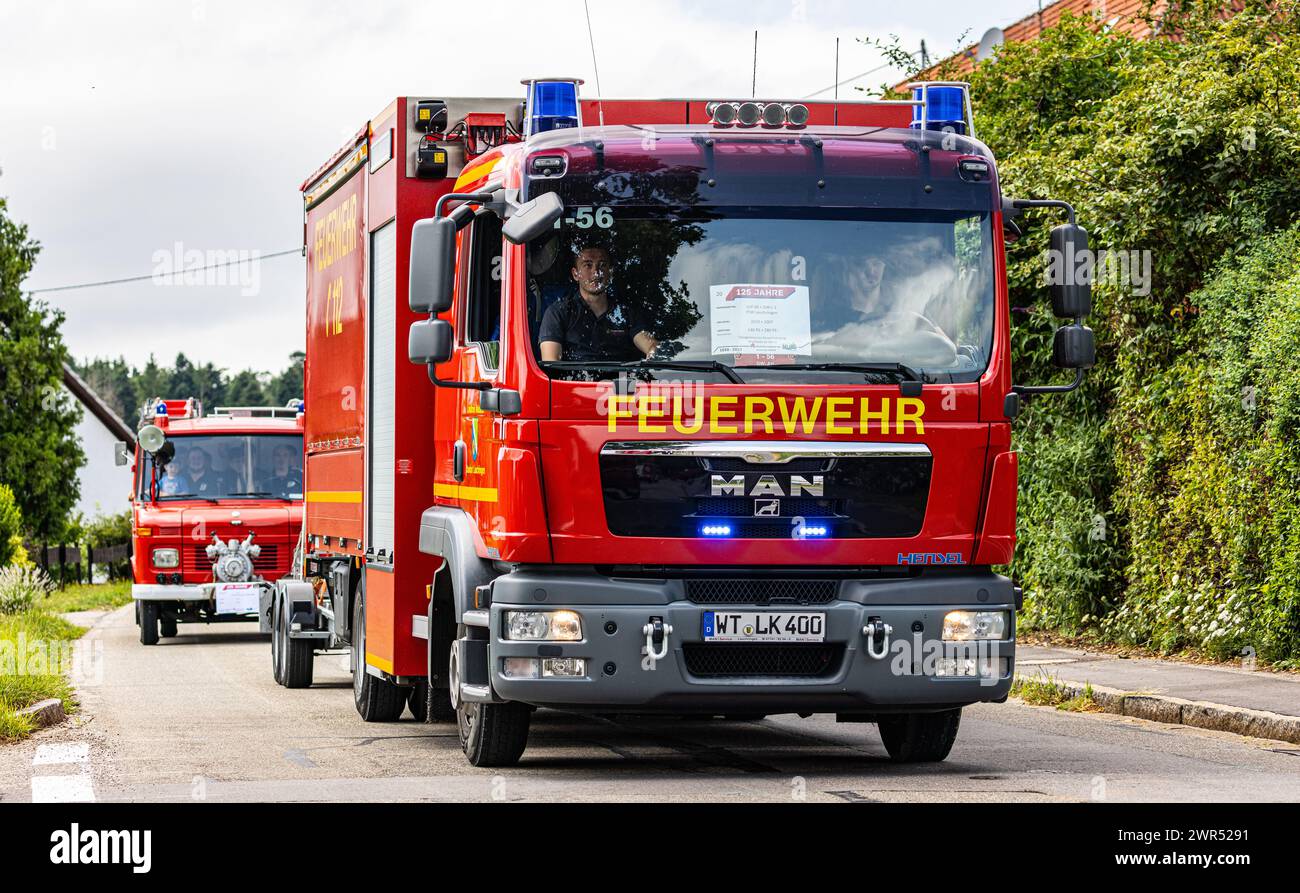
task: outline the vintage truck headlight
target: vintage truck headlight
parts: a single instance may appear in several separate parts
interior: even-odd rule
[[[1004,611],[963,611],[949,611],[944,618],[942,639],[946,641],[1000,640],[1005,638],[1009,627],[1008,613]]]
[[[527,641],[580,641],[582,637],[582,627],[579,615],[574,611],[563,610],[554,612],[531,611],[506,611],[506,638],[510,640]]]
[[[153,567],[161,569],[170,569],[179,567],[180,561],[179,549],[171,548],[159,548],[152,551],[152,563]]]

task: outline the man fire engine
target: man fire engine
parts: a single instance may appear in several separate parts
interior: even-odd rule
[[[395,721],[407,706],[422,721],[455,717],[466,756],[475,766],[510,765],[523,754],[533,709],[660,714],[834,713],[841,721],[874,723],[895,761],[943,760],[954,742],[963,705],[1005,700],[1012,680],[1018,589],[991,569],[1012,560],[1018,464],[1009,433],[1023,394],[1073,390],[1094,358],[1087,282],[1054,284],[1057,365],[1075,371],[1073,384],[1026,387],[1012,383],[1004,241],[1022,207],[1054,206],[1070,216],[1052,231],[1053,249],[1083,251],[1087,237],[1064,202],[1003,200],[990,150],[974,139],[966,84],[917,83],[912,101],[861,103],[579,100],[577,80],[526,81],[526,100],[398,97],[304,184],[308,294],[306,389],[306,513],[302,576],[281,581],[270,608],[276,680],[289,687],[310,686],[316,650],[350,648],[356,707],[366,721]]]
[[[303,492],[301,466],[303,423],[298,403],[285,408],[220,408],[205,418],[199,400],[151,400],[147,406],[134,456],[132,586],[141,644],[150,645],[177,634],[177,623],[239,622],[264,616],[263,605],[269,602],[269,584],[288,573],[301,530]],[[132,461],[119,444],[118,463]]]

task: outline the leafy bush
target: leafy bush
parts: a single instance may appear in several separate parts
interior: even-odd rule
[[[25,563],[26,553],[22,546],[21,532],[22,528],[21,513],[13,493],[8,486],[0,484],[0,568],[14,564]]]
[[[0,569],[0,614],[21,614],[31,610],[38,601],[46,597],[55,588],[53,583],[41,568],[9,566]]]
[[[132,537],[132,516],[129,510],[118,514],[97,516],[91,520],[82,522],[81,542],[93,549],[129,543]],[[107,566],[110,579],[119,579],[130,575],[130,558],[111,563]]]

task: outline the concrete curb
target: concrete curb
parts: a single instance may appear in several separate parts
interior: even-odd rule
[[[1072,698],[1080,696],[1090,687],[1094,702],[1105,712],[1168,724],[1180,724],[1203,729],[1229,732],[1240,735],[1300,744],[1300,717],[1200,701],[1193,701],[1150,693],[1136,693],[1065,680],[1051,680]],[[1042,677],[1019,676],[1021,680],[1032,681]]]
[[[58,724],[66,718],[62,703],[59,699],[48,699],[18,711],[16,715],[31,718],[38,728],[43,728]]]

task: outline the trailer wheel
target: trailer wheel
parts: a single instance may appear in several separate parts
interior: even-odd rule
[[[140,628],[139,639],[142,645],[157,645],[159,638],[159,605],[155,602],[139,601]]]
[[[448,680],[452,694],[451,701],[455,706],[459,733],[463,751],[471,764],[481,768],[511,766],[517,763],[526,748],[532,709],[526,704],[514,702],[499,704],[467,702],[459,698],[460,675],[454,646],[450,651]]]
[[[351,641],[353,673],[354,702],[359,715],[367,722],[393,722],[399,719],[406,707],[407,691],[386,679],[376,677],[367,672],[365,657],[365,601],[363,593],[357,600],[354,608]]]
[[[277,607],[274,612],[275,620],[272,631],[273,643],[278,645],[277,681],[286,688],[293,689],[309,688],[313,683],[314,661],[314,642],[309,639],[294,639],[289,636],[289,623],[282,596],[278,592],[273,600]]]
[[[879,716],[878,726],[881,738],[892,762],[900,763],[941,762],[948,756],[957,736],[961,714],[961,708],[931,713],[911,713]]]

